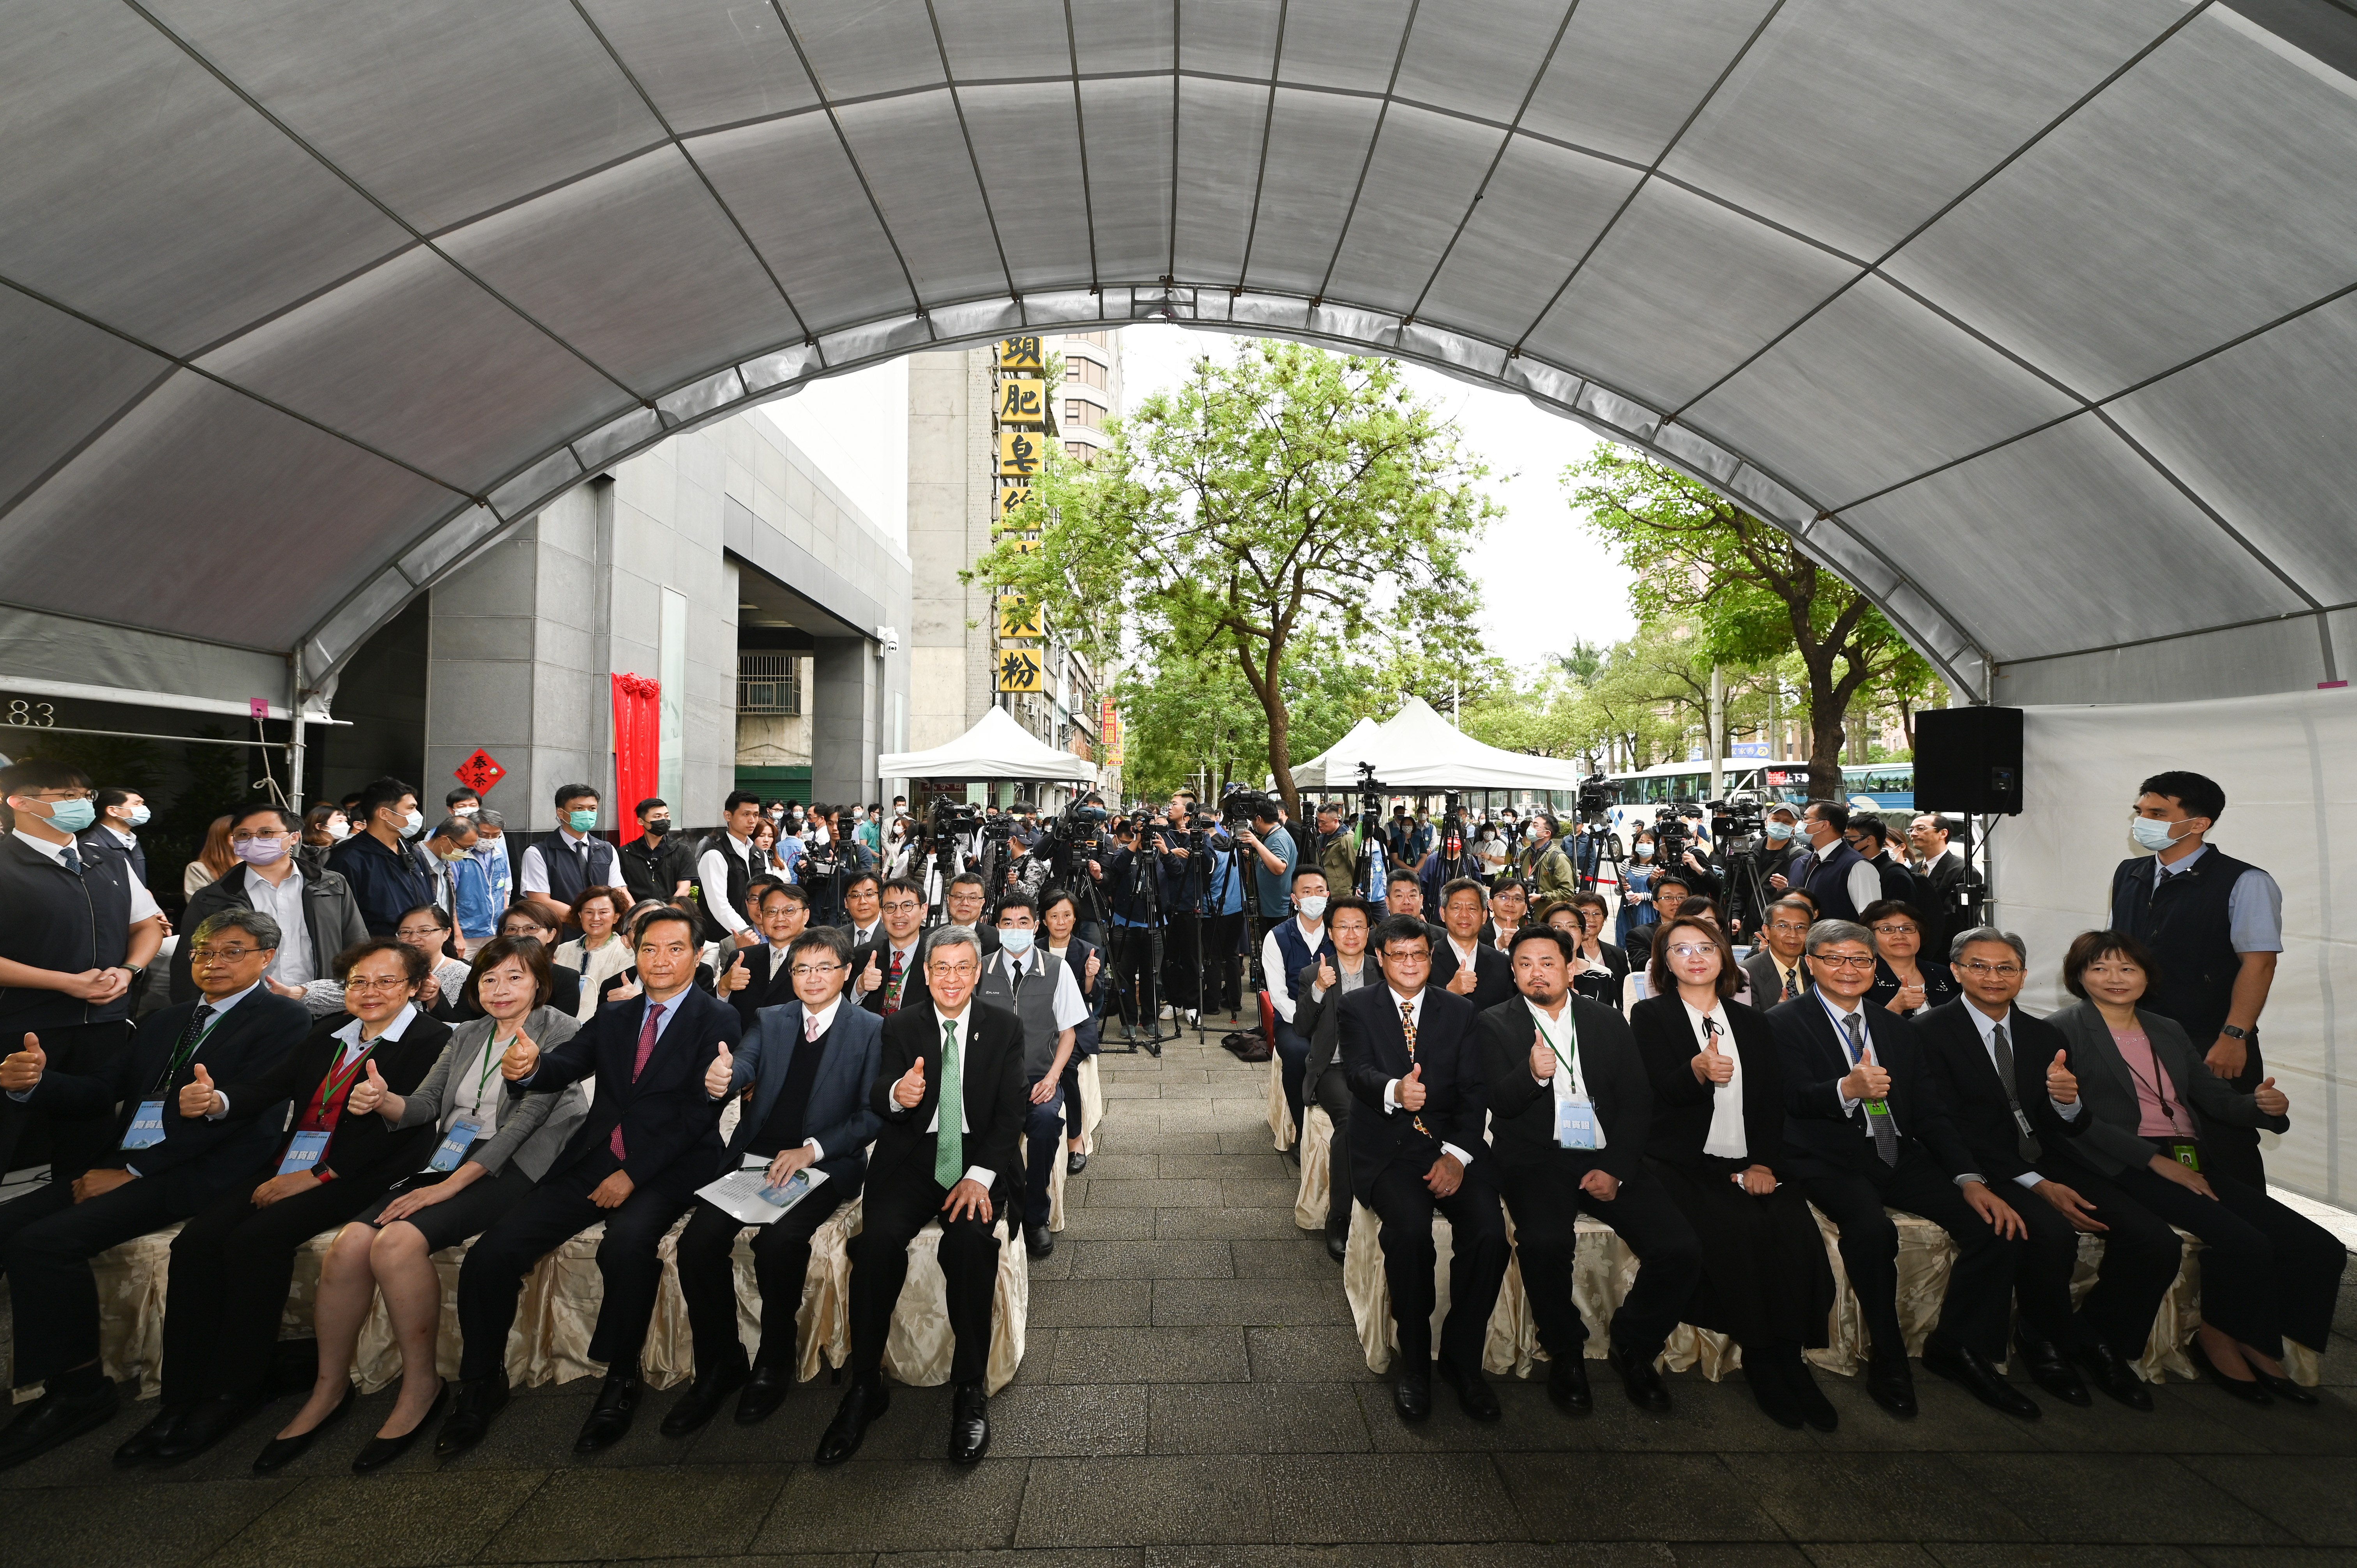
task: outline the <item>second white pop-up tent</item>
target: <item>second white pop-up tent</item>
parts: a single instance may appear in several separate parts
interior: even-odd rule
[[[1099,776],[1093,764],[1071,753],[1060,751],[1035,737],[1004,709],[992,708],[971,728],[952,742],[928,751],[885,754],[877,758],[877,773],[885,779],[963,780],[1077,781],[1094,785]]]
[[[1363,720],[1336,746],[1294,770],[1295,784],[1301,789],[1336,790],[1357,785],[1361,764],[1372,764],[1377,780],[1394,791],[1459,789],[1557,790],[1577,789],[1583,774],[1576,763],[1513,752],[1480,742],[1448,723],[1421,698],[1411,697],[1396,714],[1378,726]]]

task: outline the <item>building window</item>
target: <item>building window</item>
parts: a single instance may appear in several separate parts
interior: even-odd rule
[[[1107,373],[1104,366],[1092,360],[1075,357],[1067,360],[1067,374],[1081,383],[1093,388],[1102,389],[1107,387]]]
[[[748,650],[739,652],[737,712],[745,714],[800,714],[801,709],[800,656],[791,652]]]
[[[1094,456],[1094,449],[1087,444],[1068,441],[1063,444],[1069,456],[1087,461],[1092,461]]]

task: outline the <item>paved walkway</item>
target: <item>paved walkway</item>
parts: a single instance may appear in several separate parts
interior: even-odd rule
[[[146,1411],[0,1479],[0,1564],[46,1568],[391,1568],[401,1565],[683,1560],[800,1568],[1491,1568],[1784,1565],[2129,1568],[2357,1564],[2356,1347],[2341,1343],[2327,1364],[2336,1387],[2319,1410],[2249,1412],[2213,1389],[2169,1385],[2147,1418],[2103,1403],[2017,1424],[1926,1375],[1916,1423],[1890,1421],[1846,1379],[1823,1379],[1844,1418],[1836,1434],[1789,1434],[1760,1416],[1739,1383],[1674,1378],[1675,1414],[1640,1415],[1599,1373],[1594,1415],[1566,1420],[1534,1384],[1506,1383],[1501,1425],[1466,1423],[1444,1390],[1426,1426],[1404,1428],[1361,1359],[1334,1265],[1291,1218],[1297,1173],[1269,1147],[1263,1073],[1190,1036],[1160,1059],[1109,1056],[1103,1151],[1070,1191],[1070,1226],[1033,1279],[1028,1354],[1018,1380],[993,1402],[993,1455],[968,1474],[945,1465],[945,1391],[902,1390],[856,1460],[824,1473],[808,1462],[836,1397],[825,1381],[800,1387],[771,1423],[748,1431],[723,1421],[687,1443],[660,1438],[661,1394],[630,1439],[595,1462],[573,1461],[569,1444],[595,1391],[587,1380],[520,1397],[486,1446],[437,1475],[423,1450],[383,1476],[359,1480],[345,1466],[391,1402],[379,1394],[305,1461],[265,1481],[246,1468],[288,1403],[187,1470],[119,1477],[107,1455]]]

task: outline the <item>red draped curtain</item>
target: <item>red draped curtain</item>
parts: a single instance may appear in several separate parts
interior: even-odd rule
[[[620,829],[620,843],[629,843],[642,832],[633,811],[638,801],[658,793],[661,726],[661,682],[635,673],[615,673],[613,679],[615,765],[618,800],[614,805],[614,818]]]

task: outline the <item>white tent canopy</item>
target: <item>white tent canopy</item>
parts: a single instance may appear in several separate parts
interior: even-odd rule
[[[994,708],[958,739],[929,751],[884,754],[878,758],[878,774],[886,779],[1066,781],[1096,782],[1097,771],[1092,764],[1072,754],[1054,749],[1029,734],[1005,709]]]
[[[1336,789],[1356,785],[1361,764],[1372,764],[1378,782],[1395,792],[1426,789],[1576,789],[1582,775],[1575,764],[1506,750],[1480,742],[1447,722],[1423,699],[1411,697],[1398,714],[1379,726],[1363,721],[1332,748],[1294,771],[1296,785],[1304,789]]]

